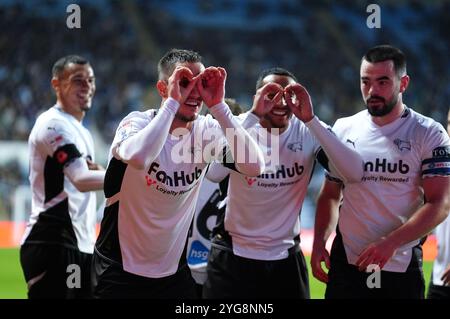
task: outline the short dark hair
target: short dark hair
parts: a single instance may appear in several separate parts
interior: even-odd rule
[[[263,79],[269,75],[278,75],[290,77],[297,82],[298,82],[297,78],[289,71],[283,68],[279,67],[274,67],[263,70],[262,72],[261,72],[256,83],[256,90],[257,90],[263,86]]]
[[[52,68],[52,73],[53,77],[60,77],[62,74],[67,65],[71,63],[81,65],[90,64],[88,60],[80,56],[76,55],[67,55],[57,60],[54,64]]]
[[[158,63],[158,74],[159,80],[162,80],[172,73],[175,68],[176,63],[202,63],[202,56],[198,53],[194,51],[190,50],[178,49],[171,49],[162,57]]]
[[[394,64],[394,69],[397,75],[400,77],[406,74],[406,58],[403,52],[399,49],[390,45],[380,45],[370,48],[363,57],[362,60],[366,60],[367,62],[374,63],[381,62],[389,60],[392,60]]]

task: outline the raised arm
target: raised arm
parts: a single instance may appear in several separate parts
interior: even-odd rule
[[[171,125],[179,107],[189,95],[196,82],[191,71],[187,68],[178,66],[168,80],[168,93],[169,97],[163,104],[158,113],[144,128],[139,130],[138,124],[133,122],[133,120],[123,121],[120,126],[116,135],[122,139],[114,144],[112,148],[112,154],[117,158],[137,169],[143,169],[149,165],[160,153],[168,136]],[[182,87],[179,83],[184,77],[190,81],[186,87]]]
[[[259,176],[264,170],[265,166],[263,154],[256,143],[242,126],[234,118],[229,108],[224,101],[226,74],[225,69],[221,68],[209,67],[201,74],[201,80],[197,80],[197,87],[204,102],[219,123],[226,138],[238,171],[245,175],[252,176]]]
[[[360,155],[354,150],[348,147],[338,139],[339,138],[323,125],[314,114],[313,108],[310,96],[306,89],[301,85],[296,83],[288,85],[285,89],[285,98],[289,106],[296,117],[303,121],[322,146],[322,148],[330,161],[330,171],[335,170],[346,183],[353,183],[360,182],[363,175],[363,161]]]

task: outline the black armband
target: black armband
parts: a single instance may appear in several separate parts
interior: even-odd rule
[[[75,144],[67,144],[60,147],[54,152],[53,157],[56,161],[59,164],[63,167],[67,166],[70,163],[74,160],[82,156],[82,155],[76,147]]]

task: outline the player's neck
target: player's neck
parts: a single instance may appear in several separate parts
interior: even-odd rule
[[[193,125],[193,121],[186,122],[186,121],[179,119],[176,117],[175,117],[172,122],[171,126],[169,130],[169,133],[172,134],[174,130],[181,128],[188,129],[186,130],[191,131],[192,125]]]
[[[394,107],[391,112],[386,115],[382,116],[371,116],[373,122],[378,126],[384,126],[391,123],[397,119],[401,117],[405,109],[405,107],[403,104],[401,99],[400,98],[398,102]]]
[[[270,122],[264,119],[263,119],[261,120],[260,121],[260,125],[267,130],[270,134],[279,135],[286,131],[289,126],[290,125],[287,125],[283,127],[277,128],[279,127],[273,127],[270,123]]]
[[[81,123],[83,119],[85,116],[85,112],[83,111],[77,112],[79,111],[71,110],[70,108],[63,106],[63,104],[59,101],[57,101],[57,107],[59,110],[72,116],[79,122]]]

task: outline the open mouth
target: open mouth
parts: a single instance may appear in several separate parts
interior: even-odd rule
[[[184,104],[189,107],[194,108],[199,108],[201,104],[201,102],[196,100],[187,100]]]
[[[88,94],[77,94],[77,96],[79,99],[87,102],[88,101],[92,98],[92,94],[86,93]]]
[[[281,109],[272,109],[271,112],[272,115],[279,116],[284,116],[288,115],[288,110],[284,109],[285,110]]]

